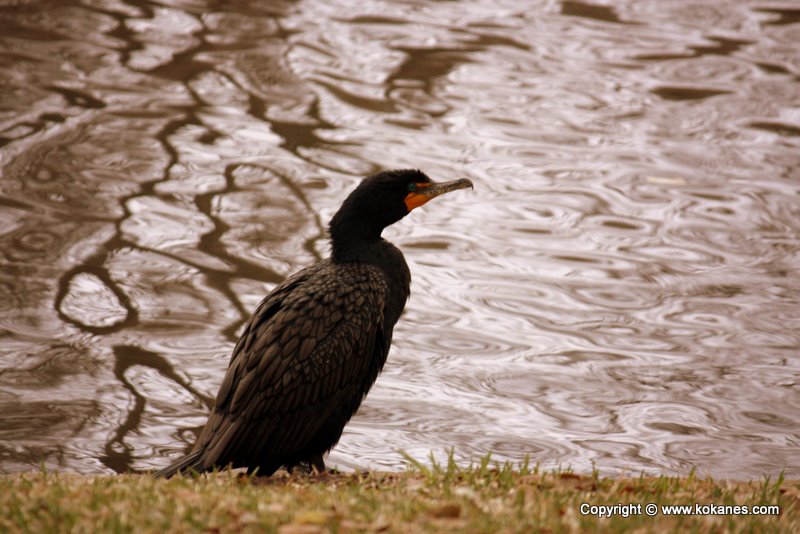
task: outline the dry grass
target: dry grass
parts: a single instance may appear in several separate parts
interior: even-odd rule
[[[800,481],[770,480],[735,482],[695,478],[647,477],[618,479],[576,475],[569,472],[541,472],[526,466],[491,465],[488,457],[478,465],[461,469],[452,462],[431,468],[416,464],[409,472],[305,475],[279,474],[266,480],[228,473],[158,480],[147,475],[95,476],[49,473],[31,473],[0,476],[0,532],[276,532],[287,534],[334,532],[541,532],[608,531],[777,532],[800,532]],[[593,505],[625,503],[747,505],[779,505],[780,515],[755,516],[713,515],[636,515],[601,518],[580,513],[583,502]]]

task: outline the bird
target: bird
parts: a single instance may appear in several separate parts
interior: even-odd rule
[[[384,366],[389,352],[394,328],[409,298],[411,275],[401,250],[381,237],[382,231],[437,196],[474,185],[467,178],[435,183],[422,171],[414,169],[383,170],[364,179],[349,195],[329,222],[330,256],[297,272],[275,287],[254,310],[236,344],[210,414],[191,452],[154,474],[167,479],[177,473],[200,473],[228,468],[246,468],[249,473],[267,477],[280,468],[325,472],[324,455],[339,441],[344,428],[359,407]]]

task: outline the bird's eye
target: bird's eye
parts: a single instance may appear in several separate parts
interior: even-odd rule
[[[415,191],[417,187],[416,183],[410,182],[412,183],[408,183],[407,188],[408,191],[411,192]]]

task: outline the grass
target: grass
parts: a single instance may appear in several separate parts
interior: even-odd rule
[[[95,476],[44,472],[0,476],[0,532],[277,532],[283,534],[306,534],[331,532],[617,532],[633,530],[643,532],[679,531],[698,532],[800,532],[800,481],[787,481],[782,478],[746,482],[716,481],[695,476],[673,477],[602,478],[597,472],[585,477],[568,471],[540,471],[536,466],[493,463],[488,455],[477,464],[462,469],[450,457],[446,464],[423,465],[408,457],[410,468],[406,473],[354,473],[294,474],[280,473],[266,480],[225,472],[196,477],[179,476],[169,480],[157,480],[147,475]],[[580,513],[582,505],[613,505],[622,503],[668,505],[779,505],[780,515],[663,515],[618,515],[604,518]]]

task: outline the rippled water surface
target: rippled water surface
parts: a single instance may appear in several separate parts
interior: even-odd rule
[[[465,463],[491,451],[496,457],[606,472],[701,473],[740,479],[800,469],[800,4],[770,0],[618,1],[604,5],[570,1],[209,1],[0,1],[0,472],[46,467],[98,473],[159,467],[191,445],[224,373],[238,330],[258,301],[283,277],[327,254],[326,222],[361,177],[384,168],[420,167],[437,180],[469,177],[476,187],[427,204],[384,234],[403,249],[413,274],[412,295],[383,374],[330,458],[343,467],[401,469],[401,449],[420,459],[452,448]]]

